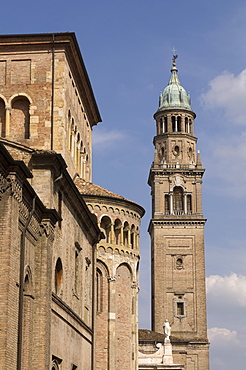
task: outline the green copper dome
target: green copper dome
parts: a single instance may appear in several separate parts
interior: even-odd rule
[[[186,109],[192,111],[192,109],[190,103],[190,96],[188,92],[188,95],[186,91],[180,84],[180,82],[178,76],[178,70],[176,66],[176,60],[178,56],[174,54],[171,72],[171,76],[167,87],[160,93],[159,104],[159,111],[162,110],[170,108],[177,108]]]

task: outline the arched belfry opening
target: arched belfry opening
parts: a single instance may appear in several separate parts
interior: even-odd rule
[[[184,213],[184,192],[182,187],[180,186],[176,186],[173,190],[173,210],[174,214],[180,215]]]
[[[11,116],[11,135],[12,135],[14,139],[19,140],[29,139],[30,137],[30,112],[29,114],[30,103],[26,96],[18,96],[13,99],[12,103]]]
[[[105,235],[106,240],[104,240],[108,243],[110,243],[111,227],[111,219],[107,216],[103,216],[100,223],[100,228],[101,228]]]

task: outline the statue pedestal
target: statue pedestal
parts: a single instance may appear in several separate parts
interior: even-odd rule
[[[163,360],[163,364],[173,364],[172,347],[172,346],[169,339],[165,338],[164,345],[164,351]]]

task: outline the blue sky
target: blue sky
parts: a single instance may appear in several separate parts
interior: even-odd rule
[[[206,169],[203,186],[203,205],[204,215],[208,220],[205,231],[206,251],[206,268],[208,288],[208,325],[211,344],[211,370],[241,369],[245,367],[246,339],[246,283],[245,212],[246,190],[246,120],[245,116],[246,96],[246,2],[241,0],[185,1],[145,0],[63,1],[19,1],[13,0],[10,5],[5,2],[1,4],[1,34],[75,31],[78,40],[103,120],[94,130],[93,181],[142,205],[147,211],[142,223],[141,254],[140,327],[150,328],[150,243],[147,229],[150,217],[150,190],[146,182],[154,151],[152,140],[156,130],[153,115],[157,109],[159,93],[168,83],[171,68],[172,48],[176,48],[179,56],[177,62],[181,84],[191,93],[193,109],[196,113],[195,130],[203,164]]]

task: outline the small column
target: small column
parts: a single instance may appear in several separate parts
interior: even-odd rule
[[[121,225],[120,232],[120,245],[123,245],[123,225]]]
[[[71,142],[70,144],[71,140],[71,126],[69,121],[68,127],[67,138],[68,138],[67,142],[67,146],[69,151],[71,150]]]
[[[73,159],[74,157],[74,151],[75,143],[74,130],[72,130],[71,135],[72,135],[71,146],[71,155]]]
[[[6,107],[5,116],[5,137],[8,138],[10,134],[10,117],[11,109],[10,107]]]
[[[170,213],[172,216],[173,212],[173,194],[174,193],[170,192]]]
[[[167,130],[168,132],[172,132],[172,128],[171,115],[167,115]]]
[[[189,124],[190,127],[189,128],[190,134],[194,136],[194,124],[193,120],[190,120],[190,126]]]
[[[80,173],[79,171],[80,177],[84,178],[83,177],[83,154],[81,150],[80,152]]]
[[[127,230],[127,235],[128,245],[127,245],[129,249],[131,245],[131,239],[130,226],[128,232]]]
[[[114,226],[111,222],[110,229],[109,241],[111,244],[115,242],[115,241]]]
[[[184,213],[187,214],[187,194],[185,191],[184,196]]]
[[[185,132],[185,116],[182,115],[181,118],[181,132]]]

